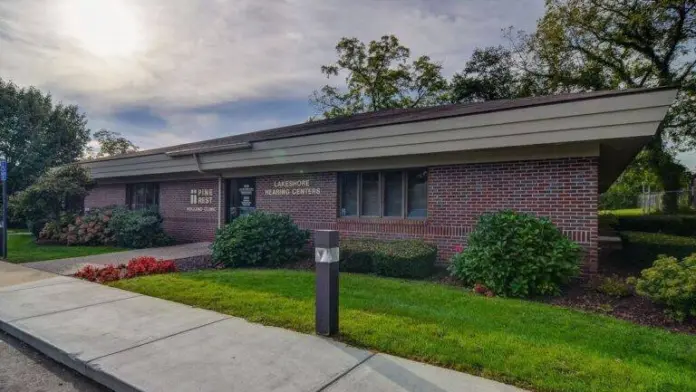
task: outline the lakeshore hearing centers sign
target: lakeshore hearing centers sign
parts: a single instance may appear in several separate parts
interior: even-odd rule
[[[265,195],[270,196],[293,196],[314,195],[318,195],[321,193],[320,188],[314,187],[311,186],[310,180],[282,180],[282,181],[273,181],[273,188],[265,190]]]

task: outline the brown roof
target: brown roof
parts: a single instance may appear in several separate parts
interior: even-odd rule
[[[390,109],[292,125],[219,138],[161,148],[146,150],[120,155],[96,159],[89,162],[158,154],[169,151],[186,149],[205,148],[235,143],[255,142],[352,130],[363,128],[407,123],[452,117],[457,117],[538,106],[564,103],[592,99],[635,94],[651,91],[674,89],[674,87],[649,88],[588,92],[532,97],[510,100],[498,100],[474,103],[454,104],[420,108],[400,109]]]

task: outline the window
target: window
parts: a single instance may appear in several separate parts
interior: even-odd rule
[[[155,183],[138,183],[136,184],[129,184],[127,187],[127,204],[129,208],[134,210],[150,208],[158,208],[159,204],[159,184]]]
[[[409,170],[407,173],[408,188],[407,217],[412,218],[423,218],[427,216],[427,192],[426,188],[427,180],[427,170]]]
[[[423,218],[427,217],[427,169],[422,169],[359,173],[353,172],[339,173],[340,216],[344,217],[359,216],[368,217]]]
[[[383,174],[384,180],[384,216],[391,217],[401,217],[403,213],[403,172],[387,172]]]
[[[363,173],[361,177],[362,180],[361,215],[368,216],[380,216],[380,178],[379,173]]]
[[[359,177],[357,173],[346,173],[341,175],[340,182],[340,198],[342,201],[340,215],[343,216],[358,216],[358,179]]]

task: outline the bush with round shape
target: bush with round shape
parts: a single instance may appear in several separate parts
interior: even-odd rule
[[[696,317],[696,253],[679,260],[674,257],[662,255],[654,262],[653,266],[642,271],[640,277],[631,279],[631,283],[635,284],[636,291],[639,295],[644,296],[656,303],[664,305],[669,316],[680,321],[690,316]]]
[[[280,214],[258,211],[251,214],[239,217],[218,231],[212,247],[212,255],[214,262],[230,267],[251,266],[277,266],[296,261],[300,255],[309,238],[309,231],[298,228],[289,216]]]
[[[546,218],[538,218],[533,215],[507,210],[482,215],[468,239],[468,245],[464,250],[453,257],[450,268],[451,274],[470,285],[481,284],[493,291],[496,295],[516,297],[526,297],[536,295],[559,295],[561,286],[579,274],[581,250],[579,246],[566,237]]]
[[[108,226],[111,231],[118,246],[130,248],[145,248],[170,245],[174,242],[172,238],[165,233],[162,226],[163,219],[157,211],[149,209],[137,210],[129,210],[123,207],[119,207],[114,209],[108,222]]]

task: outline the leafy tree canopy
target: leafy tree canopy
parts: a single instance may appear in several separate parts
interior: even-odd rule
[[[529,95],[523,90],[520,72],[515,71],[515,65],[512,53],[509,49],[499,46],[498,47],[476,48],[461,73],[457,73],[453,76],[451,84],[451,102],[475,102],[502,99],[512,99],[522,96]]]
[[[121,135],[120,133],[111,131],[104,129],[100,129],[99,131],[95,132],[93,136],[95,141],[97,141],[99,145],[99,151],[88,151],[88,155],[95,157],[101,157],[117,155],[138,151],[140,149],[135,144]]]
[[[37,179],[47,168],[74,162],[81,156],[89,137],[85,115],[79,111],[77,106],[54,103],[50,94],[45,94],[33,87],[21,88],[11,82],[0,79],[0,156],[4,156],[8,163],[8,181],[10,193],[24,189]]]
[[[696,146],[696,37],[696,3],[691,0],[547,0],[545,14],[532,34],[520,34],[515,41],[516,52],[521,66],[543,91],[551,93],[585,90],[667,86],[673,85],[681,88],[677,100],[670,110],[661,129],[658,142],[665,136],[682,149],[689,149]]]
[[[434,62],[427,56],[421,56],[410,62],[411,51],[401,44],[395,36],[391,35],[366,44],[355,38],[342,38],[335,48],[339,58],[335,63],[322,66],[321,71],[327,78],[345,76],[345,87],[338,87],[327,84],[318,91],[314,92],[310,100],[320,114],[324,119],[386,109],[420,107],[433,105],[447,101],[448,83],[441,74],[442,66]]]

